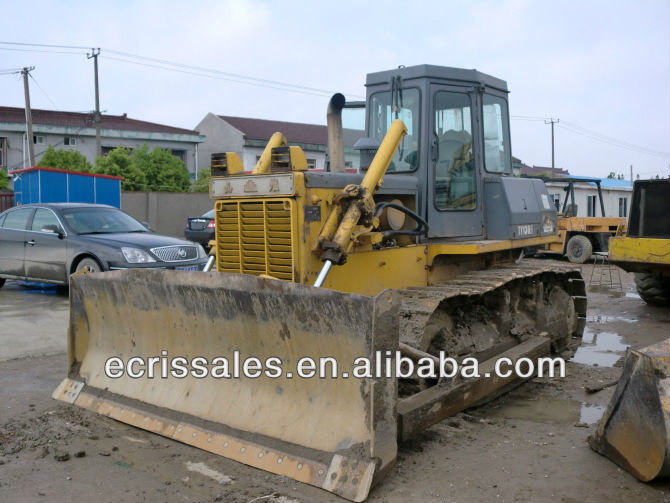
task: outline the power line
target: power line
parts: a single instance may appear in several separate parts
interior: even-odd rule
[[[0,50],[7,51],[15,51],[35,53],[59,54],[65,54],[78,55],[83,54],[82,52],[72,51],[45,50],[35,49],[24,49],[16,48],[0,47]]]
[[[589,134],[566,125],[559,125],[560,128],[573,133],[579,135],[604,143],[634,152],[665,158],[670,158],[670,153],[659,151],[657,151],[625,142],[612,139],[613,140],[608,139],[599,135]]]
[[[213,73],[239,79],[249,80],[278,86],[289,87],[309,91],[331,95],[335,93],[335,91],[324,89],[310,87],[273,80],[262,78],[248,76],[219,70],[196,66],[160,59],[147,57],[118,51],[105,49],[106,52],[128,58],[149,61],[156,63],[183,68],[208,73]]]
[[[227,72],[221,70],[201,67],[172,61],[102,48],[103,52],[123,57],[117,58],[103,54],[105,58],[138,65],[142,65],[159,69],[204,77],[214,78],[211,74],[226,76],[218,79],[233,82],[286,91],[297,92],[317,96],[331,96],[335,91],[311,87],[268,79]],[[84,46],[71,46],[47,44],[35,44],[0,41],[0,44],[17,45],[24,47],[38,47],[47,48],[48,50],[8,48],[0,47],[0,50],[18,50],[28,52],[59,53],[70,54],[83,54],[75,51],[57,51],[51,49],[89,49]],[[132,59],[156,63],[160,65],[132,61]],[[349,94],[352,98],[364,98],[358,95]]]
[[[74,49],[82,49],[87,50],[91,48],[89,47],[82,46],[60,45],[49,44],[29,43],[15,42],[5,41],[0,41],[0,44],[9,45],[25,46],[36,47],[57,48]]]
[[[629,147],[636,149],[640,149],[649,152],[647,153],[659,154],[665,156],[670,156],[670,153],[656,150],[645,147],[628,142],[609,136],[593,131],[568,121],[564,121],[564,125],[566,125],[571,128],[578,130],[584,133],[593,135],[608,141],[614,142]]]
[[[46,92],[39,84],[36,80],[33,75],[29,73],[29,76],[33,81],[36,85],[51,103],[54,107],[56,109],[58,109],[58,107],[55,103]]]
[[[106,56],[104,53],[100,55],[105,59],[117,61],[169,71],[204,77],[216,80],[220,80],[261,87],[309,95],[323,97],[327,96],[330,94],[311,92],[298,89],[284,88],[260,83],[245,81],[214,75],[173,68],[120,58],[110,56]]]
[[[572,133],[576,134],[617,147],[635,152],[667,158],[670,157],[670,153],[652,149],[621,140],[583,127],[573,122],[563,120],[558,126],[563,129]],[[537,116],[511,115],[510,119],[530,121],[548,121],[551,119]]]
[[[19,68],[4,69],[0,70],[0,75],[15,74],[20,73],[22,70],[23,69],[19,67]]]
[[[511,115],[510,118],[513,119],[521,120],[536,121],[542,121],[549,120],[549,118],[547,117],[532,116],[516,115]]]

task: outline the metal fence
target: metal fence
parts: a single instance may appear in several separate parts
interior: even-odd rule
[[[13,206],[14,206],[14,194],[12,193],[0,193],[0,212],[1,212]]]

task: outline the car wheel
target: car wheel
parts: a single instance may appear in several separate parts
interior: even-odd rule
[[[2,287],[5,283],[6,280],[4,278],[0,278],[0,288],[2,288]]]
[[[567,244],[566,254],[570,262],[582,264],[590,258],[592,254],[592,245],[589,239],[583,235],[576,235],[571,237]]]
[[[76,265],[75,273],[84,271],[88,273],[92,273],[101,272],[102,268],[96,260],[92,258],[84,258]]]

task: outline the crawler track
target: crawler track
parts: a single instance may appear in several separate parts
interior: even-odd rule
[[[485,270],[468,272],[443,285],[412,288],[400,291],[403,297],[400,319],[400,341],[437,356],[441,350],[458,360],[470,356],[476,356],[480,361],[490,358],[543,332],[550,336],[552,353],[562,353],[573,351],[584,330],[586,310],[585,286],[579,267],[538,260],[524,260],[520,263]]]

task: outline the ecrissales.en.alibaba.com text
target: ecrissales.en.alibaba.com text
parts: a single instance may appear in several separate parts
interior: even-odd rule
[[[304,356],[292,361],[286,361],[274,356],[262,357],[240,355],[240,351],[233,351],[231,355],[211,357],[196,356],[191,358],[170,355],[165,349],[158,355],[146,356],[136,355],[125,358],[110,356],[104,363],[104,374],[111,379],[126,377],[137,379],[183,379],[189,377],[200,379],[208,378],[221,379],[254,379],[262,377],[273,379],[283,378],[287,379],[298,378],[304,379],[397,378],[444,379],[457,377],[466,378],[508,378],[514,376],[522,378],[538,377],[565,378],[565,360],[559,357],[519,358],[514,360],[504,357],[497,359],[491,371],[480,372],[480,364],[474,356],[458,360],[441,352],[438,356],[412,359],[398,351],[377,351],[370,357],[359,357],[344,364],[331,356]]]

